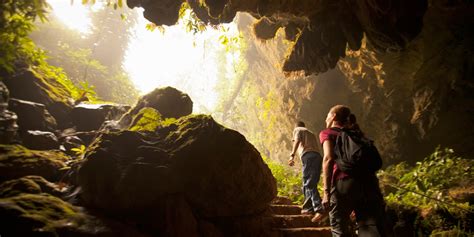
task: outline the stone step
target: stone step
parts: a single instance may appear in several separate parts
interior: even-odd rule
[[[284,228],[274,229],[280,234],[277,236],[282,237],[331,237],[331,228],[329,227],[308,227],[306,228]]]
[[[270,205],[270,210],[273,214],[278,215],[296,215],[300,214],[301,210],[301,208],[297,205],[290,205],[272,204],[274,205]]]
[[[276,204],[287,205],[291,205],[293,204],[292,200],[291,200],[287,197],[282,196],[278,196],[276,197],[272,200],[271,204]]]
[[[272,218],[273,222],[273,226],[277,228],[293,228],[314,227],[319,227],[322,225],[320,224],[311,222],[311,217],[312,219],[313,215],[273,215]]]

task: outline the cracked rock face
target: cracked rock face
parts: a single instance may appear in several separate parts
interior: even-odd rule
[[[335,67],[340,58],[344,58],[347,45],[351,50],[358,50],[361,44],[362,36],[365,34],[370,44],[379,51],[403,49],[421,31],[423,16],[428,6],[428,0],[413,1],[409,0],[388,1],[384,0],[359,0],[355,1],[343,0],[336,1],[328,0],[291,0],[279,1],[257,0],[186,0],[188,4],[196,14],[198,18],[204,22],[212,24],[227,23],[233,20],[237,12],[247,12],[258,19],[263,19],[262,23],[254,25],[256,36],[265,39],[273,38],[274,34],[280,27],[284,27],[287,34],[287,39],[294,41],[294,46],[285,60],[283,67],[283,71],[303,71],[308,74],[324,72]],[[158,25],[172,25],[177,22],[180,8],[185,1],[162,0],[158,1],[140,0],[128,1],[128,7],[144,7],[144,17]]]

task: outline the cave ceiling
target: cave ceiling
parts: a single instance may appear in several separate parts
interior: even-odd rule
[[[428,0],[294,0],[186,0],[198,18],[204,22],[214,25],[231,22],[238,12],[246,12],[257,18],[258,22],[253,26],[256,37],[264,40],[273,38],[278,28],[284,28],[287,39],[294,42],[293,47],[283,63],[283,72],[303,71],[307,74],[320,73],[335,67],[339,59],[345,56],[346,47],[356,51],[360,48],[362,39],[365,35],[371,47],[375,50],[383,51],[403,49],[421,30],[423,16],[428,6]],[[144,17],[157,25],[173,25],[178,21],[180,7],[186,1],[174,0],[128,0],[127,4],[130,8],[141,7],[145,8]]]

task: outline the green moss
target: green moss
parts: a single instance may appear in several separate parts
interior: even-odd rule
[[[148,131],[152,132],[156,130],[160,125],[162,118],[161,114],[155,109],[154,109],[150,107],[145,107],[140,110],[133,118],[129,130],[134,131]]]
[[[0,197],[10,197],[18,195],[22,193],[30,193],[34,194],[37,193],[41,193],[41,187],[32,180],[26,179],[19,179],[17,180],[12,180],[5,182],[0,185]]]
[[[60,169],[66,167],[65,163],[70,158],[60,151],[44,151],[30,150],[20,145],[1,145],[0,147],[0,172],[2,175],[0,181],[18,178],[28,175],[38,175],[52,181],[60,178]]]
[[[0,199],[0,213],[2,213],[2,220],[7,223],[2,223],[3,227],[8,234],[10,227],[12,233],[19,232],[27,233],[48,232],[53,236],[56,236],[55,229],[66,224],[69,226],[74,226],[81,222],[84,218],[84,215],[79,212],[74,206],[56,197],[46,194],[23,194],[12,197]],[[17,229],[20,225],[21,231]]]
[[[33,194],[38,194],[44,192],[58,197],[61,193],[55,184],[49,182],[42,177],[38,176],[26,176],[21,178],[12,180],[6,181],[0,184],[0,198],[12,197],[15,196],[26,193]]]
[[[35,163],[42,159],[46,159],[58,164],[58,165],[65,166],[64,162],[70,159],[69,157],[63,153],[59,151],[45,151],[31,150],[27,148],[20,145],[10,145],[0,144],[0,167],[2,166],[9,165],[5,162],[14,162],[9,164],[20,163],[26,164],[29,163]]]
[[[223,129],[221,130],[227,129],[221,125],[217,124],[212,117],[213,116],[201,114],[197,115],[191,114],[192,115],[185,116],[175,120],[169,120],[165,127],[169,128],[176,127],[172,129],[175,132],[168,134],[166,140],[178,140],[190,133],[201,128],[203,123],[207,124],[214,123],[217,127]]]

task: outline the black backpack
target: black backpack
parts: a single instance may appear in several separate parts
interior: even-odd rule
[[[340,170],[350,175],[357,176],[364,176],[373,174],[382,167],[382,160],[380,155],[372,140],[365,137],[360,131],[336,128],[331,128],[334,130],[339,132],[339,134],[336,138],[334,151],[336,156],[336,162]]]

